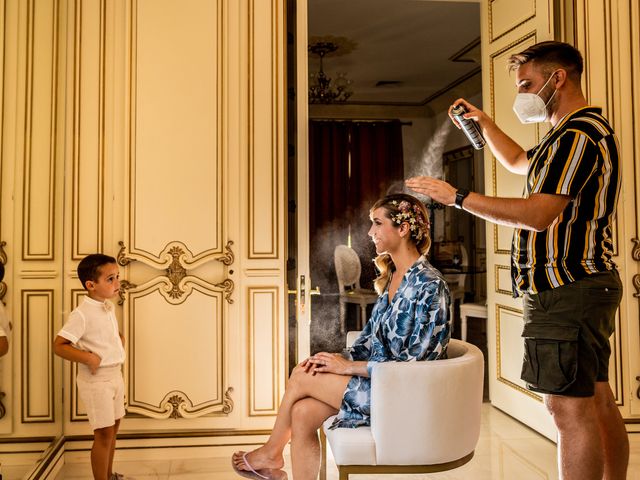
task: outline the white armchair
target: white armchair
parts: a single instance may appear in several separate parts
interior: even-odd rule
[[[472,458],[479,436],[483,386],[484,361],[481,351],[472,344],[453,339],[449,343],[447,359],[417,362],[388,362],[375,365],[372,374],[371,409],[371,427],[328,429],[334,417],[328,419],[321,430],[323,449],[320,479],[326,480],[326,440],[330,445],[339,473],[340,480],[347,480],[349,474],[428,473],[453,469],[466,463]]]

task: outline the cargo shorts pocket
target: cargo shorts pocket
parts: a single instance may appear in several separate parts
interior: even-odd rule
[[[521,377],[528,385],[530,389],[544,393],[560,393],[569,388],[576,378],[578,363],[578,348],[579,326],[561,326],[554,324],[535,323],[537,324],[525,324],[522,335],[524,342],[524,356]]]

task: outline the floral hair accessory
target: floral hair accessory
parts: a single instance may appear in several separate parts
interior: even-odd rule
[[[422,239],[429,228],[429,224],[428,220],[424,218],[421,210],[418,205],[412,204],[405,200],[399,202],[393,199],[390,203],[398,208],[399,212],[391,215],[391,220],[398,225],[400,225],[404,222],[408,223],[411,232],[411,236],[418,242]]]

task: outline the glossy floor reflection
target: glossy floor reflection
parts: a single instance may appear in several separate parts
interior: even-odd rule
[[[459,480],[463,479],[484,480],[513,479],[524,480],[557,479],[556,462],[556,445],[488,404],[484,404],[481,434],[474,458],[467,464],[455,470],[429,475],[403,475],[353,476],[354,480],[427,480]],[[233,471],[228,457],[222,458],[166,460],[158,461],[116,461],[116,470],[132,480],[148,480],[152,479],[175,480],[236,480],[240,478]],[[64,466],[57,479],[91,479],[89,463],[69,463]],[[640,480],[640,434],[630,434],[631,452],[629,479]],[[337,471],[329,453],[328,476],[330,480],[337,480]],[[291,480],[290,467],[288,462],[286,468]]]

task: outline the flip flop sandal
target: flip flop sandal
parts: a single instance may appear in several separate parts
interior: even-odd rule
[[[245,478],[257,480],[270,480],[271,477],[262,474],[257,471],[251,466],[247,460],[247,451],[242,456],[244,464],[249,470],[242,470],[238,469],[232,459],[232,466],[236,474]]]

